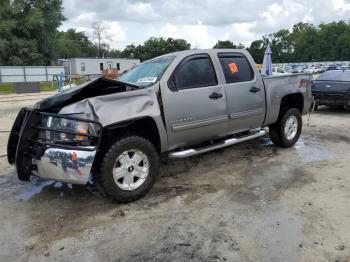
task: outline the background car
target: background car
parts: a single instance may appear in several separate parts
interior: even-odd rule
[[[327,71],[338,70],[342,70],[342,66],[338,64],[334,65],[336,64],[332,64],[328,66]]]
[[[290,73],[283,69],[283,68],[275,66],[273,66],[272,69],[272,74],[275,75],[290,75]]]
[[[350,70],[331,70],[333,71],[328,71],[322,74],[313,82],[312,87],[312,93],[314,97],[316,104],[316,108],[323,105],[332,106],[341,106],[346,109],[350,109]]]
[[[318,72],[318,73],[322,73],[326,71],[327,67],[325,65],[321,64],[320,64],[316,66],[316,68]]]
[[[302,71],[302,67],[299,65],[292,65],[291,69],[292,67],[292,73],[301,73]]]
[[[313,74],[318,73],[318,69],[316,67],[312,66],[308,67],[307,67],[303,69],[303,72],[306,73]]]

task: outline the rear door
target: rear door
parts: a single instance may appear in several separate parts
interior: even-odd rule
[[[227,132],[227,125],[228,119],[227,108],[227,104],[223,86],[218,79],[217,70],[217,64],[212,63],[212,59],[207,53],[202,54],[197,54],[186,57],[181,61],[164,84],[166,88],[162,88],[162,96],[165,119],[168,136],[169,149],[196,144],[222,136]]]
[[[251,65],[251,61],[242,53],[218,53],[218,56],[221,67],[226,83],[225,87],[227,98],[229,117],[228,129],[233,133],[244,131],[262,126],[265,115],[265,89],[261,77],[255,73]]]

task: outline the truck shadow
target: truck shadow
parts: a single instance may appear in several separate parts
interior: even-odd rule
[[[150,203],[163,202],[182,194],[192,193],[197,194],[217,192],[223,188],[234,188],[239,191],[240,186],[248,186],[255,173],[258,174],[262,164],[266,166],[268,161],[279,155],[280,149],[274,146],[268,138],[260,138],[234,146],[181,160],[168,160],[161,164],[159,177],[153,189],[142,199],[134,203],[134,205],[146,206]],[[30,182],[20,182],[14,173],[0,177],[0,189],[2,192],[0,199],[17,202],[23,202],[34,205],[42,201],[55,203],[57,206],[63,205],[67,208],[76,209],[78,204],[80,209],[86,205],[105,205],[107,209],[116,205],[109,200],[101,197],[96,193],[94,193],[85,186],[73,185],[57,182],[32,178]],[[281,163],[272,163],[273,167]]]
[[[25,214],[26,218],[26,224],[30,226],[30,234],[41,236],[36,248],[44,248],[47,243],[63,237],[74,235],[98,224],[123,223],[128,220],[137,220],[150,214],[166,215],[172,210],[175,202],[185,210],[199,204],[205,206],[212,202],[216,203],[219,199],[231,202],[236,202],[243,206],[259,210],[265,205],[274,202],[288,187],[303,186],[312,182],[312,174],[305,170],[302,165],[285,164],[281,159],[281,153],[285,152],[292,162],[299,158],[296,147],[286,150],[276,148],[267,138],[260,138],[231,147],[183,160],[170,161],[161,165],[160,176],[152,190],[143,198],[135,202],[127,204],[117,204],[105,199],[96,196],[84,186],[74,186],[51,181],[45,181],[33,178],[30,182],[19,182],[13,169],[9,174],[0,177],[0,199],[3,205],[10,207],[13,217]]]
[[[57,208],[64,207],[68,211],[82,212],[92,206],[99,206],[97,213],[121,207],[150,208],[179,196],[185,196],[190,201],[195,200],[206,194],[211,194],[223,190],[228,190],[233,197],[238,201],[240,197],[252,200],[260,189],[264,187],[264,195],[272,195],[280,188],[285,188],[295,180],[303,179],[303,174],[307,176],[303,162],[309,164],[313,162],[322,161],[335,157],[318,144],[317,140],[311,136],[302,138],[293,148],[283,149],[274,146],[269,138],[265,137],[239,144],[234,146],[181,160],[168,160],[161,164],[159,177],[152,190],[143,198],[133,203],[120,205],[91,192],[86,186],[69,185],[58,182],[47,181],[34,178],[28,183],[19,181],[14,173],[0,177],[0,199],[12,202],[18,202],[34,206],[41,202],[52,203],[51,208]],[[290,158],[288,162],[284,161],[286,157]],[[272,176],[269,181],[264,178]],[[340,141],[345,141],[343,137]],[[270,183],[268,187],[264,185]]]

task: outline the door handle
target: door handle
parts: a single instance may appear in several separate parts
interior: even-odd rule
[[[256,93],[260,91],[261,89],[256,87],[252,87],[249,91],[249,92],[254,93]]]
[[[223,94],[217,93],[216,92],[212,93],[209,97],[210,99],[214,99],[215,100],[223,97]]]

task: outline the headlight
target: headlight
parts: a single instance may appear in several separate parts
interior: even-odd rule
[[[81,134],[82,135],[72,135],[72,137],[68,136],[71,134],[65,133],[60,133],[60,136],[61,140],[68,140],[83,141],[87,139],[87,136],[84,136],[84,134],[88,134],[89,129],[88,124],[87,122],[81,122],[74,120],[66,119],[62,118],[61,120],[60,118],[60,129]]]
[[[65,118],[52,117],[48,117],[46,123],[46,127],[51,130],[45,131],[45,136],[47,140],[58,142],[89,142],[89,136],[90,134],[94,135],[96,132],[94,125],[87,122],[76,120],[69,119]],[[73,116],[76,117],[76,115]]]

